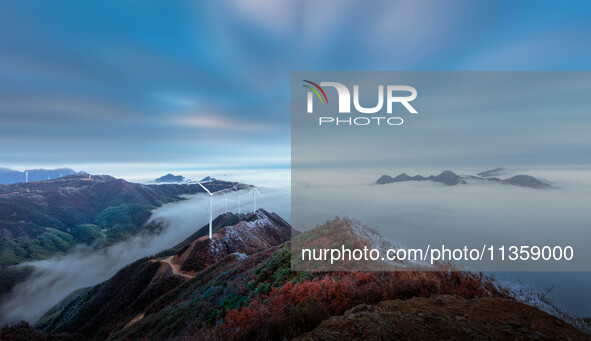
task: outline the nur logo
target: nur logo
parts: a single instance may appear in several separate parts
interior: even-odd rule
[[[325,100],[328,103],[327,95],[322,86],[328,86],[336,89],[338,95],[339,113],[351,113],[351,98],[349,89],[343,84],[336,82],[322,82],[319,84],[307,80],[303,80],[308,84],[302,85],[313,92],[308,92],[307,101],[308,114],[313,112],[313,96],[315,93],[322,104]],[[419,113],[408,103],[417,98],[417,93],[416,89],[410,86],[402,85],[387,85],[386,89],[387,99],[387,113],[392,114],[392,103],[401,103],[410,113],[415,114]],[[356,110],[361,113],[371,114],[379,112],[382,109],[384,101],[384,85],[378,85],[378,102],[375,107],[367,108],[360,105],[359,100],[359,85],[353,85],[353,104]],[[407,92],[411,94],[407,96],[394,96],[394,92]]]
[[[359,85],[353,85],[353,105],[356,112],[364,114],[375,114],[381,111],[386,101],[386,114],[393,114],[393,103],[400,103],[406,110],[412,114],[418,114],[414,107],[409,103],[417,97],[417,90],[413,87],[405,85],[379,85],[377,92],[377,104],[372,107],[365,107],[360,104],[359,95]],[[310,90],[307,94],[307,113],[314,113],[314,93],[321,104],[329,102],[325,91],[323,87],[331,87],[337,90],[338,102],[338,112],[351,114],[351,97],[349,88],[344,84],[336,82],[320,82],[320,85],[314,82],[307,80],[302,80],[305,82],[304,87]],[[402,125],[403,119],[399,117],[372,116],[372,117],[363,116],[354,118],[344,119],[329,116],[319,118],[319,125],[326,123],[348,123],[348,125],[368,125],[375,121],[380,126],[380,122],[384,121],[389,125]]]

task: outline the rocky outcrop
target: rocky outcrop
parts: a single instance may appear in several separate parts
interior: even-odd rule
[[[261,208],[254,213],[255,219],[250,215],[244,215],[245,220],[241,220],[234,225],[223,228],[213,235],[212,240],[206,235],[183,247],[174,257],[172,261],[181,265],[181,270],[189,272],[192,271],[196,272],[214,264],[229,254],[233,253],[249,255],[264,249],[284,243],[290,239],[291,228],[289,224],[277,215],[266,211]]]

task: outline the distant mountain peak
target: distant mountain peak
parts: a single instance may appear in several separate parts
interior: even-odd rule
[[[449,170],[445,170],[441,172],[438,176],[449,176],[458,177],[453,171]]]
[[[392,177],[388,175],[383,175],[377,180],[376,184],[384,184],[411,181],[422,181],[429,180],[445,184],[449,186],[461,184],[467,184],[467,180],[476,180],[501,183],[503,184],[540,189],[553,187],[551,185],[533,177],[528,175],[517,175],[504,180],[494,177],[488,177],[492,174],[505,172],[505,168],[497,168],[489,171],[479,173],[479,175],[483,174],[487,175],[486,177],[469,175],[470,176],[460,176],[450,170],[445,170],[436,176],[432,175],[425,177],[420,175],[410,176],[405,173],[402,173],[395,177]]]
[[[402,173],[398,175],[395,179],[403,180],[412,178],[405,173]]]
[[[0,168],[0,184],[5,184],[22,183],[26,182],[51,180],[72,175],[88,174],[85,172],[77,172],[69,168],[45,169],[28,169],[23,171],[19,171],[7,168]]]
[[[540,189],[552,187],[551,185],[541,181],[533,176],[525,175],[517,175],[510,178],[501,181],[502,183],[520,186],[525,187],[536,188]]]
[[[377,180],[377,184],[386,184],[388,183],[395,182],[397,181],[392,181],[395,179],[388,175],[383,175]],[[403,174],[399,175],[400,176]]]
[[[183,176],[179,175],[174,175],[170,173],[156,179],[155,180],[156,183],[160,183],[169,182],[173,183],[177,182],[181,182],[185,181],[185,178]]]
[[[493,177],[503,175],[507,173],[507,169],[506,169],[502,167],[497,167],[499,168],[496,168],[478,173],[477,175],[483,177]]]
[[[431,178],[431,180],[435,180],[434,181],[443,183],[447,185],[452,185],[463,184],[466,182],[460,178],[457,174],[450,170],[445,170],[438,175]]]

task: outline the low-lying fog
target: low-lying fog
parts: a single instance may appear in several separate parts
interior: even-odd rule
[[[361,173],[357,174],[325,175],[316,169],[309,177],[294,172],[294,183],[301,183],[292,188],[293,197],[292,220],[296,229],[306,229],[335,216],[349,216],[377,229],[386,238],[398,241],[409,247],[426,247],[444,244],[450,247],[472,246],[480,249],[484,245],[559,245],[563,246],[570,245],[575,249],[575,258],[570,262],[543,267],[544,262],[530,262],[526,264],[511,262],[479,264],[474,270],[590,270],[591,253],[587,245],[591,238],[589,204],[591,200],[591,172],[540,172],[539,177],[551,180],[555,188],[545,189],[536,189],[482,181],[451,186],[431,181],[412,181],[379,185],[374,183],[380,175]],[[394,177],[399,172],[391,172]]]
[[[163,250],[174,246],[208,223],[209,215],[209,198],[204,194],[189,196],[187,200],[165,205],[155,210],[151,219],[161,219],[169,224],[159,235],[147,235],[137,236],[103,249],[96,250],[89,247],[80,247],[66,255],[46,260],[27,263],[36,269],[30,279],[16,286],[0,308],[0,324],[22,320],[34,322],[74,290],[95,285],[111,277],[123,267],[141,258],[153,255]],[[289,221],[290,215],[289,173],[284,172],[280,174],[269,174],[265,176],[255,171],[237,180],[256,185],[263,195],[256,200],[257,208],[264,208],[269,211],[277,213]],[[213,207],[214,218],[225,211],[225,199],[232,199],[228,203],[228,210],[238,213],[238,204],[237,195],[241,195],[241,212],[245,213],[253,210],[252,190],[214,194]],[[259,182],[249,182],[243,180],[259,180]]]
[[[377,229],[384,237],[399,242],[408,247],[419,247],[426,248],[427,244],[452,247],[495,245],[572,245],[575,250],[575,260],[570,264],[559,263],[544,268],[541,262],[527,263],[497,263],[479,264],[471,269],[492,271],[509,270],[516,272],[498,272],[498,277],[520,280],[525,284],[544,289],[554,284],[555,292],[553,296],[561,307],[586,316],[591,315],[591,296],[588,291],[579,289],[591,283],[591,272],[564,272],[564,270],[589,270],[591,231],[591,211],[588,206],[591,201],[591,171],[578,169],[567,170],[527,169],[514,170],[499,177],[504,179],[517,174],[527,174],[551,182],[556,188],[542,190],[484,182],[464,185],[448,186],[430,181],[397,183],[378,185],[374,182],[383,174],[395,176],[405,171],[409,175],[436,175],[445,169],[419,170],[367,170],[355,172],[314,169],[308,172],[295,170],[292,175],[292,221],[294,228],[304,230],[335,216],[348,216],[359,220],[364,224]],[[465,170],[451,169],[459,175],[475,175],[480,170]],[[531,270],[557,270],[559,272],[531,272]],[[463,264],[465,268],[470,268],[470,264]]]

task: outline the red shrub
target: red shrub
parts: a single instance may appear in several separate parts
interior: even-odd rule
[[[491,295],[500,296],[482,275],[453,271],[442,271],[438,272],[394,272],[372,273],[356,272],[319,274],[312,280],[294,284],[289,282],[280,288],[273,288],[268,294],[256,298],[246,307],[229,311],[221,325],[207,331],[209,337],[220,339],[278,339],[296,336],[315,327],[323,320],[331,316],[338,315],[361,303],[374,304],[382,300],[410,298],[416,296],[429,296],[433,294],[454,294],[467,298],[487,296]]]

